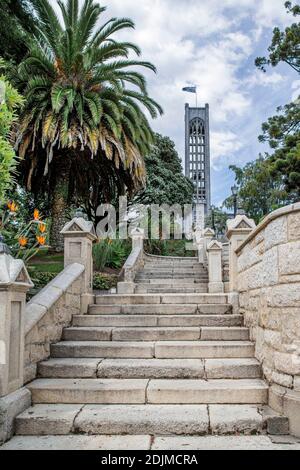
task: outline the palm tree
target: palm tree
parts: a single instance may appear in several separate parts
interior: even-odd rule
[[[22,163],[22,177],[28,189],[34,192],[47,191],[50,195],[50,209],[52,220],[51,243],[56,249],[61,247],[60,229],[65,221],[68,204],[76,199],[90,201],[91,197],[110,199],[113,193],[135,192],[145,185],[145,168],[143,156],[148,152],[153,140],[153,134],[146,116],[145,109],[153,119],[163,112],[161,108],[148,94],[145,77],[136,68],[141,67],[155,71],[155,67],[151,63],[129,58],[129,54],[141,55],[138,46],[130,42],[120,42],[113,38],[115,33],[126,28],[134,28],[134,23],[128,18],[112,18],[99,27],[99,20],[105,9],[91,0],[85,0],[80,10],[78,0],[58,1],[62,22],[48,0],[31,0],[39,21],[39,28],[30,45],[30,53],[18,68],[18,75],[26,101],[21,118],[17,146]]]

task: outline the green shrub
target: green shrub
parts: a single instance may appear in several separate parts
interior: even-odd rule
[[[126,243],[124,241],[116,239],[117,240],[106,239],[98,242],[93,248],[93,256],[95,268],[98,271],[102,271],[106,267],[120,269],[123,265],[128,255],[128,251]]]
[[[118,278],[117,276],[102,274],[98,273],[94,273],[94,277],[93,286],[94,290],[109,290],[113,288],[117,287]]]
[[[186,246],[187,240],[147,240],[145,243],[145,251],[148,253],[153,255],[175,257],[191,257],[195,256],[195,252],[191,251],[186,251]]]

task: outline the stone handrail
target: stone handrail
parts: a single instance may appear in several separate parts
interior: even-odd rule
[[[50,355],[50,348],[51,344],[61,340],[63,329],[71,324],[73,315],[77,315],[81,313],[81,294],[84,293],[84,275],[85,269],[83,265],[75,263],[68,266],[26,305],[25,316],[25,331],[24,384],[34,379],[37,374],[37,364],[41,361],[47,359]]]
[[[130,293],[134,293],[136,285],[134,281],[137,273],[143,266],[144,262],[144,230],[137,228],[131,233],[132,243],[132,250],[122,269],[121,273],[119,277],[120,281],[117,288],[119,294],[123,294]]]
[[[144,253],[143,249],[140,247],[135,247],[131,252],[122,269],[121,276],[124,282],[134,282],[137,272],[142,266],[143,265]]]
[[[269,400],[270,406],[277,411],[289,417],[291,432],[296,435],[300,436],[300,305],[300,202],[277,210],[265,218],[259,226],[255,227],[235,250],[237,277],[237,290],[239,294],[240,312],[244,315],[245,325],[250,328],[251,338],[256,344],[256,356],[262,364],[264,376],[270,385]]]

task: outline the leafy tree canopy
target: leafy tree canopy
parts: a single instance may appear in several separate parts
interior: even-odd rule
[[[262,142],[268,142],[271,148],[276,149],[284,145],[287,138],[290,136],[296,135],[300,133],[300,104],[298,100],[295,101],[277,109],[277,115],[269,118],[267,122],[263,123],[262,128],[263,134],[258,138]]]
[[[33,17],[28,0],[0,0],[0,9],[1,13],[0,18],[0,56],[7,60],[18,63],[22,60],[28,51],[28,38],[26,37],[26,33],[32,34],[35,27],[36,21]]]
[[[271,147],[275,150],[273,155],[269,156],[269,162],[271,174],[276,178],[281,179],[292,201],[299,201],[300,193],[300,109],[299,99],[283,107],[278,108],[278,114],[262,125],[263,133],[259,138],[260,141],[267,141]]]
[[[268,142],[274,153],[267,158],[266,163],[271,177],[273,177],[282,184],[290,201],[299,201],[300,190],[300,97],[293,102],[278,108],[276,115],[268,119],[262,126],[263,134],[258,138],[262,142]],[[287,63],[296,72],[300,73],[300,21],[286,28],[283,33],[279,28],[274,28],[272,43],[269,49],[269,58],[257,58],[256,65],[264,71],[266,65],[276,66],[281,62]],[[300,5],[293,5],[290,1],[285,3],[288,12],[293,14],[295,17],[300,16]]]
[[[222,208],[212,208],[212,209],[209,213],[205,219],[205,224],[207,228],[214,228],[217,238],[220,237],[226,233],[227,223],[228,217],[228,213],[223,211]]]
[[[16,118],[16,110],[22,103],[22,98],[9,82],[5,76],[0,74],[0,204],[4,202],[5,195],[11,181],[12,175],[16,165],[15,153],[10,141],[10,133],[12,125]],[[4,63],[0,58],[0,69],[4,67]]]
[[[176,150],[174,142],[169,137],[164,137],[160,134],[156,134],[154,144],[151,151],[145,159],[147,175],[147,184],[145,189],[138,194],[135,200],[137,202],[149,205],[152,204],[166,204],[170,205],[177,204],[183,205],[192,203],[194,189],[192,183],[183,175],[181,161]]]
[[[273,30],[273,36],[271,45],[268,49],[269,55],[268,57],[258,57],[256,60],[256,65],[265,72],[267,65],[275,66],[282,62],[286,63],[300,74],[300,50],[299,46],[300,42],[300,23],[293,23],[293,24],[282,31],[277,27]],[[288,12],[293,14],[295,17],[300,15],[300,5],[295,5],[293,6],[291,1],[288,1],[284,4]]]
[[[236,181],[239,188],[239,203],[250,217],[254,219],[258,224],[265,215],[283,205],[290,203],[290,197],[285,188],[280,174],[274,175],[273,168],[268,158],[261,156],[258,159],[247,164],[242,168],[235,166],[230,166],[230,168],[235,174]],[[233,207],[233,197],[229,197],[224,203],[225,207],[229,209]]]
[[[51,228],[51,243],[58,248],[58,242],[62,245],[61,230],[68,207],[76,198],[80,198],[85,206],[97,207],[103,200],[110,203],[115,192],[119,195],[127,193],[132,195],[145,184],[144,155],[148,152],[153,141],[153,134],[147,117],[156,118],[163,110],[148,94],[146,80],[140,69],[156,70],[153,64],[130,56],[140,56],[141,52],[138,46],[130,42],[118,41],[115,33],[136,27],[130,18],[112,18],[101,23],[103,11],[107,10],[94,0],[62,0],[58,2],[60,17],[52,6],[54,2],[47,0],[30,0],[38,19],[38,31],[31,40],[29,53],[18,68],[18,79],[27,101],[21,116],[17,140],[19,157],[23,160],[22,169],[23,183],[36,194],[42,191],[50,195],[52,223]]]

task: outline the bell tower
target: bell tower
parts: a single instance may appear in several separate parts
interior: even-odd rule
[[[191,180],[194,185],[194,203],[196,207],[200,207],[206,215],[209,211],[211,206],[210,162],[210,140],[209,117],[209,106],[207,103],[204,108],[198,107],[190,107],[188,103],[185,106],[185,175]]]

